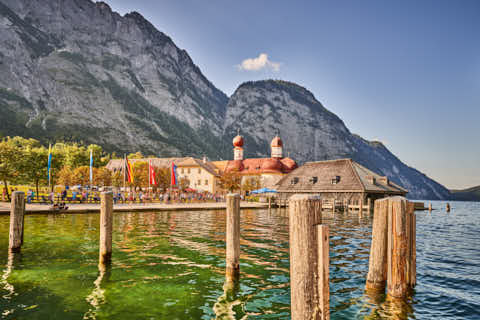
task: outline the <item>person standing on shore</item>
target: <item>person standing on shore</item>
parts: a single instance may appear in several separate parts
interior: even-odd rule
[[[54,193],[52,190],[49,194],[49,201],[52,205],[54,202]]]
[[[29,203],[30,205],[32,196],[32,191],[30,188],[27,192],[27,203]]]

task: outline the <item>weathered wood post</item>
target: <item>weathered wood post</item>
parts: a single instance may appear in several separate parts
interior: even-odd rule
[[[240,194],[228,194],[227,197],[226,224],[226,277],[227,281],[237,281],[239,277],[240,240]]]
[[[363,214],[363,203],[364,199],[363,195],[362,195],[359,201],[359,215],[362,216]]]
[[[450,212],[450,208],[451,210],[450,205],[449,203],[448,203],[446,203],[446,211],[449,212]]]
[[[102,192],[100,198],[101,198],[100,217],[100,238],[99,261],[99,265],[108,264],[111,262],[112,248],[112,242],[113,220],[113,194],[110,190],[109,192]]]
[[[416,284],[416,216],[414,211],[415,207],[414,203],[407,201],[407,226],[406,230],[407,234],[407,285],[412,289]]]
[[[12,193],[11,200],[10,220],[9,241],[9,250],[12,252],[19,252],[23,243],[24,224],[25,204],[24,192],[16,191]]]
[[[319,225],[318,223],[317,227],[318,261],[318,287],[319,299],[321,314],[321,320],[325,320],[330,319],[329,302],[330,302],[329,295],[329,227],[326,225]]]
[[[367,292],[376,293],[383,293],[385,288],[385,284],[387,284],[387,292],[390,297],[395,298],[405,298],[409,288],[413,288],[416,284],[416,217],[414,211],[414,203],[408,201],[402,197],[392,197],[375,201],[374,217],[372,229],[372,240],[366,288]]]
[[[408,251],[407,230],[407,208],[406,199],[402,197],[393,197],[389,199],[388,225],[387,270],[387,292],[389,296],[396,298],[403,298],[406,296],[408,287],[407,284],[407,257]]]
[[[332,213],[334,214],[335,213],[336,201],[337,200],[333,199],[332,204]]]
[[[290,246],[290,274],[291,296],[291,320],[318,319],[328,319],[329,315],[328,308],[328,301],[329,297],[326,294],[325,283],[328,283],[328,279],[325,279],[327,266],[325,266],[325,243],[328,243],[328,237],[325,239],[329,231],[322,228],[319,233],[317,225],[319,217],[321,217],[321,213],[317,212],[321,207],[321,200],[314,196],[297,194],[291,197],[289,201],[289,224]],[[319,258],[319,252],[321,252],[321,258]]]
[[[367,204],[369,216],[372,212],[372,208],[371,204],[372,204],[371,198],[367,198]]]
[[[387,220],[389,203],[388,198],[375,201],[374,213],[372,229],[372,238],[369,262],[369,271],[367,277],[366,290],[376,293],[383,293],[385,289],[386,284],[387,244],[387,228],[388,218]]]

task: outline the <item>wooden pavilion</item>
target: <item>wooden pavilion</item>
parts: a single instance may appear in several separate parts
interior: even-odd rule
[[[313,194],[318,195],[323,199],[331,201],[338,201],[341,203],[370,203],[377,199],[394,195],[405,196],[409,191],[389,180],[387,176],[382,176],[368,169],[351,159],[339,159],[333,160],[314,162],[309,162],[298,168],[282,178],[275,186],[281,198],[285,199],[294,194]]]

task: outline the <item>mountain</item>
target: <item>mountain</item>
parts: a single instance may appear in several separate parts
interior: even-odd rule
[[[37,138],[44,142],[55,140],[78,141],[101,144],[107,151],[128,152],[140,151],[161,156],[207,156],[214,159],[232,159],[231,138],[239,128],[246,139],[246,156],[268,156],[270,151],[269,144],[277,129],[284,140],[287,153],[299,162],[348,157],[377,172],[385,175],[410,190],[409,196],[414,198],[443,199],[450,197],[449,191],[418,171],[405,165],[381,143],[368,141],[350,132],[340,118],[328,110],[306,89],[290,82],[270,80],[243,83],[229,99],[202,74],[185,50],[179,49],[171,39],[136,12],[122,16],[112,10],[106,3],[87,0],[0,0],[0,128],[0,135],[18,135]]]
[[[308,90],[294,83],[284,81],[269,80],[263,81],[248,82],[241,85],[231,97],[227,107],[225,126],[227,132],[234,132],[238,127],[245,135],[245,154],[251,156],[265,156],[273,133],[278,131],[284,142],[284,151],[298,161],[302,162],[315,160],[325,160],[339,158],[351,158],[368,168],[381,174],[388,176],[393,181],[403,186],[409,190],[409,197],[420,199],[446,199],[450,197],[449,191],[444,187],[415,169],[404,164],[381,143],[368,141],[350,132],[341,119],[323,106]]]
[[[466,189],[460,190],[450,190],[452,197],[454,200],[463,201],[480,201],[480,186],[477,186]]]
[[[169,37],[157,30],[138,13],[134,12],[122,16],[112,11],[106,3],[86,0],[0,0],[0,107],[9,111],[0,113],[0,121],[8,125],[1,129],[1,134],[35,136],[47,140],[58,139],[77,140],[104,145],[108,150],[133,151],[140,149],[146,154],[156,154],[161,150],[162,154],[170,156],[185,154],[221,156],[215,145],[221,144],[222,124],[228,97],[207,80],[185,51],[178,48]]]

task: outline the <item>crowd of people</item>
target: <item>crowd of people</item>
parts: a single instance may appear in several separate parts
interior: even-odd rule
[[[114,203],[143,203],[152,202],[175,203],[208,202],[206,201],[217,202],[222,202],[225,200],[223,195],[219,194],[213,194],[206,192],[202,193],[184,192],[175,191],[171,192],[145,192],[141,190],[138,191],[120,192],[114,193]]]
[[[206,192],[189,192],[177,190],[167,191],[163,192],[157,191],[137,189],[137,190],[124,191],[118,190],[113,192],[113,197],[114,203],[121,203],[126,204],[131,203],[181,203],[204,202],[222,202],[226,200],[223,194],[214,194]],[[37,194],[34,190],[30,189],[26,192],[26,203],[33,203],[62,204],[63,207],[67,203],[96,203],[100,202],[100,191],[96,190],[80,189],[70,189],[64,188],[58,192],[52,191],[41,194]],[[3,187],[2,200],[7,201],[6,189]],[[17,188],[11,188],[12,192],[17,191]]]

